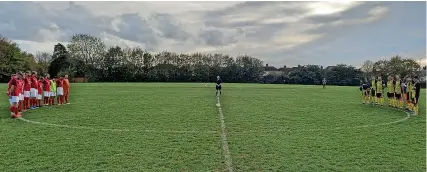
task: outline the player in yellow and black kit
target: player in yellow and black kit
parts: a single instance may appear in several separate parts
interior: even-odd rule
[[[418,102],[420,94],[420,85],[419,80],[417,76],[415,76],[412,82],[412,87],[410,95],[411,95],[411,102],[412,104],[410,110],[414,115],[418,115]]]
[[[395,82],[394,81],[395,85],[394,83],[395,88],[394,92],[395,94],[395,98],[394,96],[395,107],[397,107],[401,109],[403,108],[402,91],[403,91],[402,87],[402,83],[400,79],[400,76],[398,75],[396,75]]]
[[[406,106],[405,110],[410,111],[411,107],[412,108],[411,96],[410,92],[411,94],[412,86],[412,81],[411,77],[407,76],[406,79],[406,81],[404,89],[404,94]]]
[[[380,104],[382,106],[384,105],[383,90],[384,85],[381,77],[378,77],[378,80],[376,82],[376,96],[377,104]]]
[[[377,103],[376,90],[376,80],[374,75],[371,80],[371,86],[370,84],[371,92],[370,90],[371,96],[371,104],[375,104]]]
[[[370,89],[369,85],[366,83],[368,83],[367,80],[366,78],[364,82],[361,82],[360,91],[362,91],[362,103],[365,104],[365,103],[367,104],[369,103]]]
[[[394,91],[395,93],[395,84],[394,86],[395,82],[393,76],[390,75],[388,78],[387,85],[387,90],[388,106],[391,107],[395,107],[395,103],[393,102],[395,102],[394,98],[395,96]]]

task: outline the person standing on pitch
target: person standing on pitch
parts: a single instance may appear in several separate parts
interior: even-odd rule
[[[30,98],[30,109],[34,109],[38,108],[37,103],[38,89],[38,85],[37,72],[33,71],[32,74],[31,81]]]
[[[25,75],[21,72],[18,72],[18,74],[22,77],[19,77],[17,78],[19,91],[19,96],[18,109],[19,113],[23,112],[23,108],[24,94],[24,84],[23,77],[21,76]]]
[[[401,109],[403,108],[402,93],[403,92],[402,81],[400,80],[400,76],[398,75],[396,75],[396,78],[394,82],[394,99],[395,107]]]
[[[383,91],[384,85],[382,79],[382,78],[383,77],[379,76],[377,81],[376,84],[376,91],[377,103],[382,106],[384,105]]]
[[[362,92],[362,103],[365,104],[365,103],[368,104],[369,102],[369,93],[370,89],[368,84],[367,83],[367,79],[365,79],[365,82],[362,82],[360,89]]]
[[[222,85],[221,87],[222,81],[219,76],[217,76],[216,89],[216,96],[217,96],[221,95],[221,93]],[[219,92],[219,95],[218,94]]]
[[[376,84],[377,82],[375,76],[372,76],[371,84],[370,89],[371,87],[371,104],[377,104],[376,89]]]
[[[410,109],[414,115],[418,115],[418,102],[420,94],[420,90],[421,84],[420,86],[419,80],[417,76],[416,75],[413,79],[411,93],[411,103],[412,101],[411,109]]]
[[[323,84],[323,89],[327,88],[326,87],[326,78],[323,78],[322,82]]]
[[[37,101],[37,105],[40,107],[42,107],[42,104],[44,107],[44,104],[41,103],[43,96],[43,77],[39,77],[38,84],[38,92]]]
[[[395,105],[395,107],[402,109],[403,108],[402,93],[403,89],[402,91],[402,83],[400,79],[400,76],[398,75],[396,75],[395,82],[395,91],[394,89],[395,95],[394,99]]]
[[[54,77],[54,78],[50,80],[50,95],[49,104],[51,105],[55,105],[54,101],[55,103],[56,91],[56,77]]]
[[[58,105],[60,105],[64,104],[63,99],[63,77],[58,78],[56,79],[57,95],[57,101]]]
[[[10,92],[12,86],[11,82],[12,84],[12,80],[17,78],[16,74],[11,74],[11,78],[9,82],[8,83],[8,87],[6,93],[7,97],[8,95],[10,106],[12,106],[12,104],[13,104],[11,99]],[[14,114],[14,112],[11,112],[12,117]]]
[[[25,112],[27,110],[31,107],[30,105],[30,101],[31,93],[30,95],[31,89],[31,72],[29,71],[25,74],[24,81],[24,107],[23,107]]]
[[[404,90],[405,92],[405,101],[406,105],[405,109],[406,111],[410,111],[411,107],[411,94],[412,84],[412,80],[410,76],[407,76],[406,79],[406,85]]]
[[[63,94],[64,102],[64,103],[69,104],[68,95],[69,97],[70,83],[69,85],[68,75],[65,75],[64,77],[63,84],[64,96]]]
[[[389,76],[388,77],[387,86],[387,90],[388,106],[391,107],[396,107],[394,102],[394,98],[395,82],[392,75],[391,75]]]
[[[18,85],[18,83],[17,78],[21,78],[23,76],[20,76],[19,73],[17,77],[12,77],[12,78],[9,83],[8,95],[11,103],[10,108],[9,107],[11,114],[11,118],[17,118],[21,116],[22,115],[18,112],[19,94],[19,90],[17,89]]]
[[[43,90],[44,100],[43,102],[44,106],[49,106],[50,102],[50,76],[51,75],[47,74],[46,74],[44,79],[43,77]]]

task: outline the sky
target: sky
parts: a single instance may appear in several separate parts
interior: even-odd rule
[[[18,43],[21,49],[32,53],[41,52],[52,52],[55,44],[69,42],[72,35],[82,33],[99,37],[109,46],[133,47],[138,46],[152,52],[169,51],[181,53],[222,53],[234,56],[244,54],[258,58],[272,66],[278,67],[311,64],[327,66],[343,63],[359,67],[367,60],[376,61],[398,55],[418,60],[426,57],[426,2],[352,2],[348,1],[322,2],[257,2],[253,1],[221,2],[147,2],[64,2],[8,2],[2,1],[0,7],[0,34]]]

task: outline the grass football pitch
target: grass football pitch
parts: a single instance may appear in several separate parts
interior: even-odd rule
[[[91,83],[87,84],[71,84],[70,105],[46,107],[26,112],[21,120],[9,119],[8,102],[6,94],[0,101],[1,112],[0,121],[0,171],[227,171],[231,170],[236,171],[426,171],[426,125],[425,90],[422,90],[420,101],[420,116],[408,117],[404,112],[389,108],[361,104],[361,93],[358,87],[339,87],[329,86],[325,89],[319,86],[244,84],[223,84],[223,93],[220,99],[221,107],[216,107],[215,84],[189,83]],[[1,84],[0,90],[6,90],[6,84]]]

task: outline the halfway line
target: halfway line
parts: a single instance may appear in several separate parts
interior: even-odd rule
[[[221,134],[222,148],[223,148],[226,165],[229,172],[233,172],[232,161],[231,155],[228,147],[228,143],[226,135],[226,128],[224,120],[224,116],[221,108],[219,96],[217,96],[217,105],[220,119],[221,125]]]
[[[122,129],[117,129],[101,128],[97,128],[81,126],[72,126],[68,125],[56,124],[41,122],[33,121],[26,119],[22,117],[20,117],[16,119],[18,119],[25,122],[30,123],[49,126],[55,127],[59,127],[73,129],[81,129],[88,130],[103,131],[122,132],[136,132],[155,133],[217,133],[217,131],[186,131],[164,130],[142,130]]]

